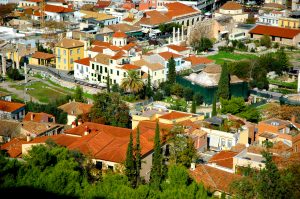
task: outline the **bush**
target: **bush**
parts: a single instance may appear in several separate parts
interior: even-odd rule
[[[193,99],[193,95],[194,93],[192,89],[188,87],[185,87],[183,93],[183,95],[186,101],[192,101]]]
[[[203,96],[199,93],[195,93],[194,98],[196,102],[196,105],[200,105],[203,104],[204,100],[203,102]]]
[[[270,48],[272,43],[271,44],[271,40],[269,36],[267,35],[265,35],[261,37],[260,40],[260,45],[262,46],[266,46],[264,47]]]
[[[161,83],[159,87],[160,87],[160,88],[163,92],[165,96],[170,96],[171,94],[171,84],[168,83],[168,82],[165,82]]]
[[[228,52],[234,52],[234,47],[224,46],[220,46],[218,47],[219,51]]]
[[[273,48],[277,48],[275,49],[279,48],[279,45],[276,41],[273,45]]]
[[[163,98],[163,94],[159,91],[157,91],[154,95],[153,97],[155,101],[161,101]]]
[[[172,85],[171,88],[171,94],[176,95],[178,97],[183,97],[184,91],[184,87],[179,84],[175,83],[177,84]]]
[[[24,78],[25,77],[21,75],[18,69],[14,69],[11,68],[7,71],[7,75],[10,79],[15,80],[23,80]]]
[[[139,97],[132,94],[130,94],[128,95],[122,96],[122,99],[125,101],[130,102],[134,102],[138,99],[135,99]]]

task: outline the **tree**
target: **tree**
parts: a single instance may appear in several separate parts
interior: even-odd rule
[[[194,92],[191,88],[187,87],[185,87],[183,91],[183,95],[186,101],[192,101],[193,100],[193,96]]]
[[[225,114],[229,113],[233,114],[237,114],[245,110],[246,106],[244,99],[241,97],[233,97],[232,99],[228,100],[220,99],[221,105],[221,113]]]
[[[148,77],[146,78],[148,78],[147,82],[146,91],[146,96],[149,98],[153,96],[153,92],[151,82],[151,78],[149,70],[148,71]]]
[[[128,127],[130,122],[129,117],[129,109],[127,105],[121,100],[120,95],[121,94],[115,93],[99,93],[95,95],[94,96],[94,104],[91,110],[90,115],[93,122],[97,122],[102,121],[106,124],[115,126],[124,127]]]
[[[196,100],[194,95],[191,108],[191,113],[196,113]]]
[[[136,186],[138,186],[141,182],[140,174],[142,162],[141,163],[142,156],[141,158],[141,153],[140,136],[140,130],[138,126],[137,130],[136,137],[135,156],[135,159],[136,163],[135,161],[136,169]]]
[[[216,105],[217,101],[216,103],[216,97],[215,95],[213,99],[212,110],[212,116],[216,116],[217,114],[217,110]]]
[[[246,23],[249,24],[255,24],[256,23],[256,19],[253,17],[248,17],[250,18],[246,19]]]
[[[106,83],[107,91],[109,94],[110,90],[110,80],[109,69],[107,72],[107,76]]]
[[[144,84],[140,76],[137,71],[131,70],[129,72],[128,70],[128,75],[122,79],[121,86],[125,91],[130,91],[128,92],[136,93],[143,89]]]
[[[289,59],[287,55],[283,49],[279,49],[281,50],[278,50],[275,54],[277,62],[276,66],[274,70],[278,75],[282,75],[283,70],[284,71],[288,71],[290,66],[290,64]]]
[[[182,97],[184,96],[184,92],[185,88],[181,85],[177,83],[176,83],[172,85],[171,88],[171,94],[176,95],[178,97]],[[189,94],[188,92],[187,94]]]
[[[196,49],[199,53],[200,52],[206,51],[213,47],[213,43],[210,39],[205,37],[201,37],[201,38],[197,44],[196,45]]]
[[[20,74],[19,70],[17,69],[10,68],[7,72],[7,75],[10,79],[15,80],[20,80],[24,79],[24,76]]]
[[[120,89],[118,84],[113,84],[111,90],[113,92],[120,92]]]
[[[125,173],[128,178],[128,179],[131,183],[132,187],[135,187],[136,183],[136,171],[135,158],[133,152],[134,148],[133,147],[133,140],[132,131],[130,134],[130,139],[128,145],[126,154],[125,167]]]
[[[74,99],[76,102],[80,102],[85,103],[86,101],[84,98],[83,93],[84,95],[83,90],[80,86],[76,86],[75,92],[74,95]]]
[[[162,156],[161,152],[160,135],[160,131],[158,122],[157,121],[156,125],[154,141],[154,151],[152,160],[152,164],[150,176],[150,181],[152,185],[156,188],[159,188],[159,186],[162,180]]]
[[[263,35],[260,39],[260,45],[262,46],[266,46],[264,47],[270,48],[272,43],[271,42],[270,36],[266,35]]]
[[[173,57],[171,57],[168,62],[168,76],[167,74],[168,81],[171,85],[175,83],[176,83],[176,65],[175,61]]]
[[[203,104],[203,96],[199,93],[198,92],[194,94],[194,98],[196,103],[196,105],[200,106],[199,105]]]
[[[230,76],[228,71],[228,67],[226,63],[224,63],[222,67],[222,70],[218,85],[218,97],[221,98],[226,99],[230,99]]]

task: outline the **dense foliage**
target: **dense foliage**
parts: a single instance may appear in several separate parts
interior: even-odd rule
[[[19,161],[15,159],[10,159],[0,155],[0,191],[1,195],[9,193],[12,198],[22,194],[25,195],[34,194],[34,197],[45,198],[103,198],[119,199],[120,198],[140,199],[153,198],[184,198],[189,199],[204,198],[208,198],[206,190],[200,185],[191,180],[186,169],[182,167],[170,166],[167,177],[159,186],[159,189],[155,189],[151,186],[147,184],[139,185],[136,189],[132,188],[126,176],[122,174],[103,173],[94,166],[89,159],[74,151],[70,151],[65,148],[57,146],[49,141],[47,145],[43,145],[33,146],[32,149],[24,159],[26,161]]]
[[[261,169],[260,171],[256,171],[251,169],[247,173],[248,175],[240,180],[233,182],[231,186],[233,192],[236,198],[252,199],[253,198],[280,198],[295,199],[300,197],[300,183],[299,185],[300,168],[298,164],[292,164],[287,169],[279,170],[276,164],[272,160],[272,154],[266,151],[262,153],[265,160],[265,168]]]
[[[168,61],[168,73],[167,78],[169,79],[167,79],[170,84],[174,84],[176,81],[176,65],[175,61],[173,57],[171,57]]]
[[[123,127],[129,127],[130,120],[129,113],[129,109],[127,105],[121,100],[120,95],[121,94],[115,93],[99,93],[96,95],[94,95],[94,104],[91,110],[91,111],[90,115],[93,122],[104,123],[108,125]]]
[[[194,49],[198,51],[199,52],[207,51],[208,50],[213,47],[213,43],[210,39],[205,37],[201,37],[199,41],[194,44]]]
[[[222,67],[221,75],[218,84],[218,89],[217,93],[219,98],[226,99],[230,99],[230,75],[228,71],[228,67],[226,63],[224,63]]]
[[[178,30],[178,28],[181,28],[181,25],[177,23],[173,23],[175,22],[171,23],[165,24],[160,24],[159,27],[158,27],[162,34],[163,33],[171,33],[173,32],[173,28],[175,28],[176,33]]]
[[[20,74],[19,70],[15,68],[13,68],[15,69],[11,68],[7,71],[7,75],[10,79],[15,80],[23,80],[24,78],[24,76]]]

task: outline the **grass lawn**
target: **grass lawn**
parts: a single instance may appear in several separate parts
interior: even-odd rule
[[[219,52],[218,54],[214,55],[208,56],[208,58],[216,61],[216,64],[221,64],[225,61],[227,61],[231,60],[236,61],[246,59],[257,58],[257,56],[256,55],[248,54],[241,54],[226,52]]]
[[[42,82],[34,82],[27,86],[27,89],[28,87],[27,93],[38,100],[43,103],[48,103],[54,101],[63,97],[69,94],[62,89],[54,87],[50,87],[50,86]],[[18,90],[22,90],[24,89],[24,85],[15,85],[11,87],[13,87],[17,89]]]
[[[11,95],[12,101],[19,102],[23,102],[25,101],[17,96],[17,95],[10,92],[6,89],[2,87],[0,87],[0,92],[2,92],[7,93]]]

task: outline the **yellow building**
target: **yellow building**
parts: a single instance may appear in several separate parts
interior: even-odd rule
[[[300,25],[300,19],[292,18],[279,18],[278,25],[279,27],[290,28],[295,29],[299,29]]]
[[[39,66],[50,66],[55,65],[55,55],[53,54],[46,53],[42,52],[38,52],[38,51],[34,53],[29,59],[29,64]]]
[[[75,61],[84,58],[84,42],[83,42],[73,39],[64,38],[57,44],[55,48],[56,62],[56,69],[69,71],[73,70],[74,62]]]

